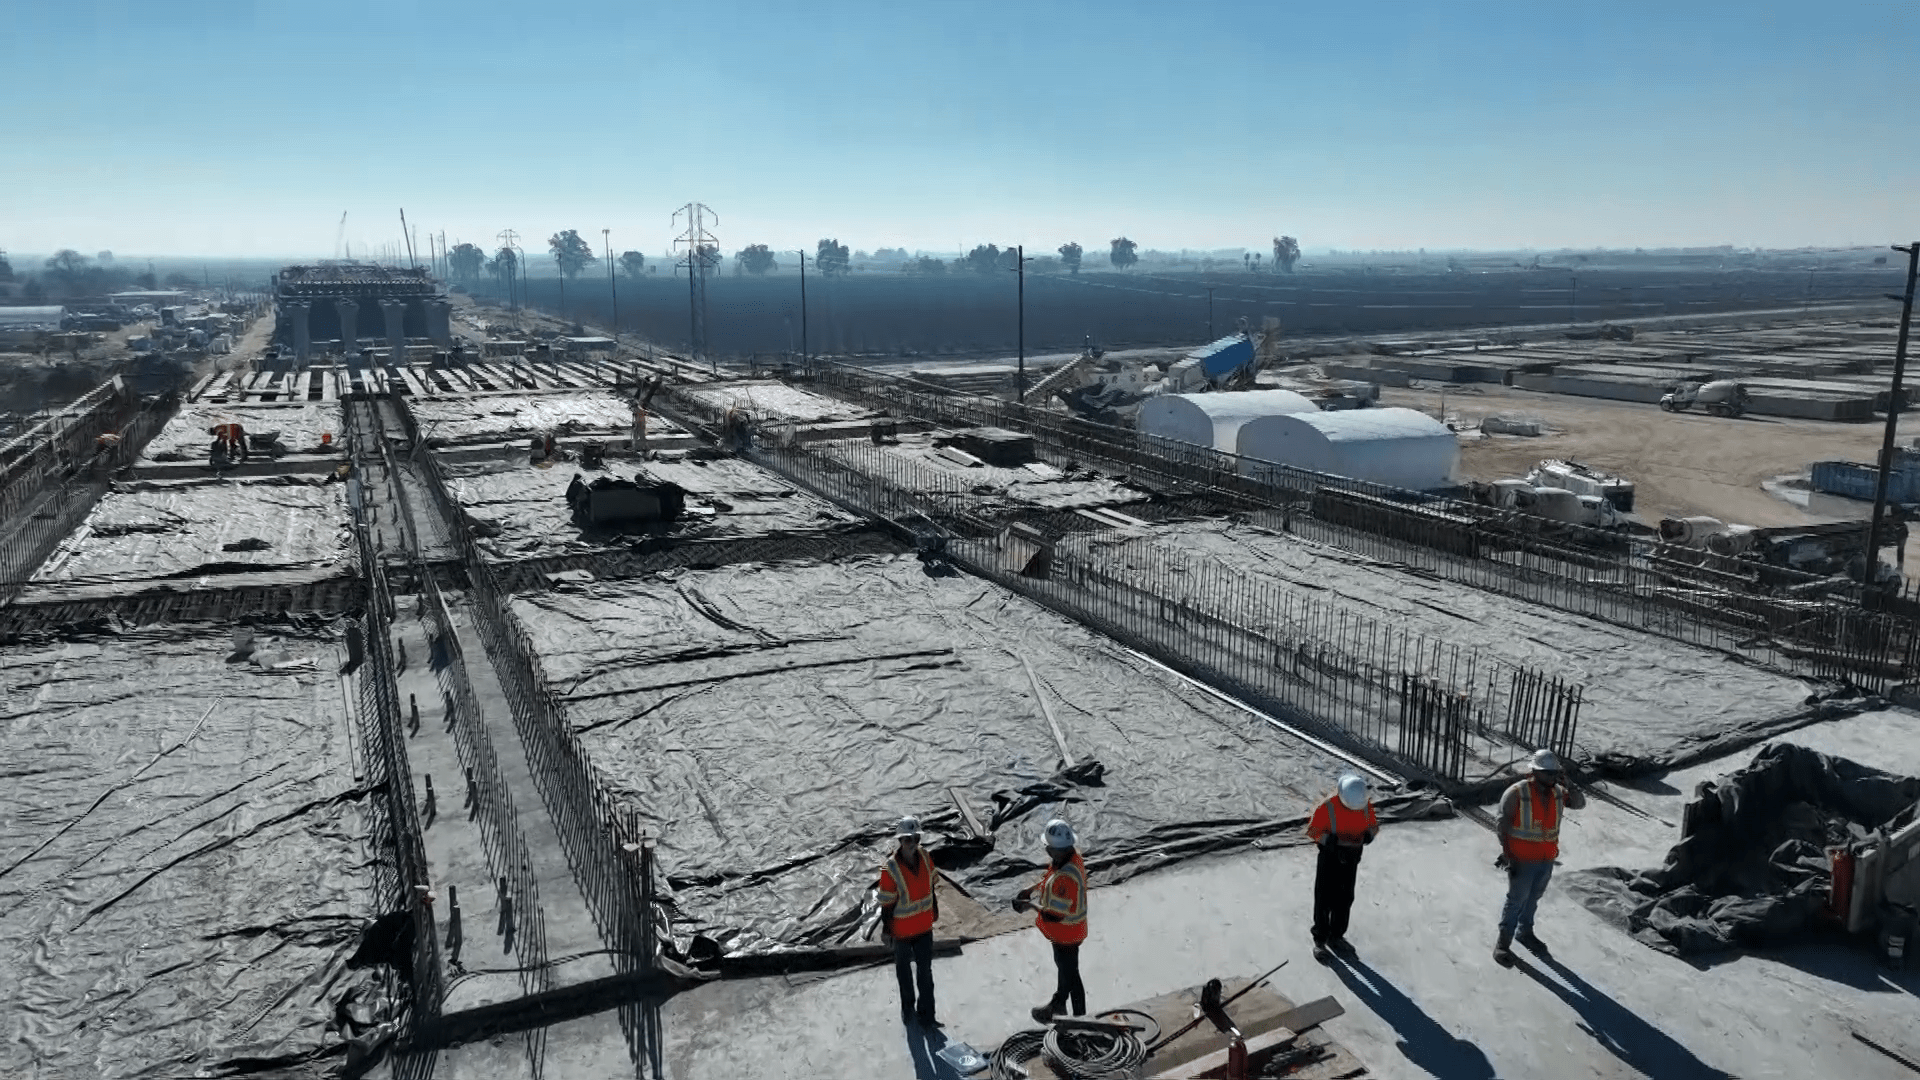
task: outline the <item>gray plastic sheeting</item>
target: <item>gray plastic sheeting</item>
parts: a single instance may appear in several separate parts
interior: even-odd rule
[[[1796,678],[1718,652],[1436,578],[1287,535],[1253,527],[1221,523],[1183,523],[1140,533],[1099,533],[1081,541],[1112,557],[1150,545],[1221,559],[1248,572],[1296,586],[1301,595],[1337,604],[1357,614],[1451,644],[1477,648],[1510,664],[1526,666],[1583,685],[1586,694],[1579,718],[1578,742],[1582,757],[1603,758],[1618,772],[1640,771],[1687,756],[1749,728],[1763,732],[1778,721],[1789,727],[1804,707],[1812,688]]]
[[[222,423],[240,423],[250,435],[279,431],[279,445],[289,452],[321,451],[321,435],[330,433],[333,442],[324,450],[335,454],[343,449],[344,418],[339,402],[314,402],[294,405],[262,404],[258,405],[199,403],[182,405],[175,417],[151,440],[143,455],[144,460],[207,462],[211,437],[208,428]]]
[[[113,634],[98,631],[7,643],[0,653],[0,971],[0,1076],[56,1078],[202,1074],[242,1058],[294,1060],[319,1051],[336,1003],[366,977],[342,968],[372,911],[363,822],[332,635],[290,631],[269,653],[290,666],[275,674],[248,662],[229,662],[234,640],[228,628],[158,626]]]
[[[588,481],[604,474],[631,480],[642,468],[650,482],[675,482],[687,492],[689,510],[667,534],[680,540],[717,539],[864,529],[867,523],[825,501],[795,489],[749,463],[735,459],[621,462],[613,469],[580,474]],[[496,558],[525,558],[628,547],[648,534],[642,531],[584,529],[573,521],[564,493],[576,470],[566,464],[547,467],[528,465],[522,453],[519,463],[448,465],[449,484],[485,552]]]
[[[1569,889],[1590,909],[1656,950],[1681,955],[1699,955],[1744,947],[1777,946],[1812,933],[1832,887],[1828,848],[1853,843],[1912,809],[1920,799],[1920,779],[1894,775],[1796,745],[1780,743],[1765,747],[1747,767],[1704,785],[1686,812],[1693,830],[1667,854],[1663,867],[1638,873],[1610,867],[1569,874]]]
[[[1056,814],[1077,827],[1097,885],[1182,858],[1257,841],[1295,842],[1304,817],[1344,770],[1342,763],[1197,690],[1077,625],[972,576],[934,574],[904,555],[772,568],[751,564],[516,597],[513,606],[605,785],[661,830],[660,865],[674,889],[675,940],[705,934],[729,954],[857,943],[873,908],[866,894],[899,814],[919,815],[940,865],[964,888],[999,908],[1041,868],[1041,827]],[[962,790],[993,833],[991,843],[967,844],[948,787]],[[1079,772],[1060,777],[1061,752],[1026,671],[1029,662]]]
[[[120,484],[102,498],[85,522],[35,574],[36,582],[111,581],[191,576],[202,573],[253,572],[347,565],[352,546],[342,485],[303,475],[245,481],[205,480]]]

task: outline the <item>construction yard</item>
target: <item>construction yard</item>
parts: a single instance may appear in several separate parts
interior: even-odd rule
[[[29,564],[0,613],[11,790],[0,868],[0,947],[16,966],[0,1072],[25,1076],[231,1075],[449,1077],[959,1076],[949,1044],[989,1051],[1026,1030],[1053,977],[1044,940],[1008,903],[1042,868],[1041,825],[1059,815],[1078,829],[1093,888],[1084,966],[1093,1011],[1137,1005],[1183,1021],[1201,984],[1279,971],[1232,1013],[1269,1054],[1283,1018],[1300,1025],[1301,1077],[1911,1075],[1888,1051],[1913,1057],[1917,978],[1829,926],[1801,925],[1718,952],[1673,954],[1620,917],[1620,881],[1663,864],[1697,786],[1791,743],[1887,772],[1883,789],[1920,795],[1920,756],[1905,687],[1920,675],[1910,618],[1792,596],[1631,543],[1502,532],[1444,502],[1407,510],[1325,477],[1252,478],[1197,453],[1175,460],[1050,412],[829,361],[766,374],[695,367],[643,345],[588,359],[505,347],[459,304],[463,361],[420,344],[205,374],[162,405],[106,392],[77,414],[124,426],[134,445],[72,481],[18,480]],[[1819,508],[1774,491],[1813,460],[1870,457],[1878,425],[1759,415],[1728,419],[1521,387],[1416,378],[1380,400],[1443,414],[1461,431],[1461,479],[1496,479],[1557,456],[1633,476],[1643,518],[1689,514],[1785,525]],[[1564,755],[1593,801],[1570,816],[1539,926],[1553,953],[1490,957],[1503,886],[1486,806],[1538,746]],[[943,1030],[901,1025],[871,884],[900,814],[919,816],[939,875],[936,973]],[[1349,955],[1311,958],[1309,814],[1345,771],[1368,777],[1385,829],[1363,859]],[[210,464],[207,428],[232,422],[270,438],[245,463]],[[1502,411],[1540,416],[1546,435],[1480,437],[1477,420]],[[1160,1060],[1225,1048],[1206,1027]]]

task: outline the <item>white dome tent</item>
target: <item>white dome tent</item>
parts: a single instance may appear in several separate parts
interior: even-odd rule
[[[1274,463],[1416,491],[1450,487],[1459,456],[1459,443],[1452,430],[1426,414],[1408,408],[1379,408],[1350,411],[1266,416],[1245,423],[1238,430],[1237,452],[1244,458],[1243,471],[1257,475],[1262,463]]]
[[[1207,447],[1230,453],[1236,452],[1238,433],[1244,424],[1257,418],[1285,414],[1318,412],[1317,406],[1305,396],[1289,390],[1269,389],[1252,391],[1187,394],[1165,394],[1149,398],[1141,405],[1136,423],[1137,430],[1146,435]]]

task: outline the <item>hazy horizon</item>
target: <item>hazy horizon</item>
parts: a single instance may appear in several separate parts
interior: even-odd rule
[[[988,242],[1046,251],[1074,239],[1095,259],[1120,234],[1149,249],[1265,248],[1276,234],[1296,235],[1306,251],[1483,252],[1735,247],[1780,250],[1876,246],[1912,238],[1920,151],[1905,113],[1919,86],[1920,8],[1886,5],[1629,7],[1568,11],[1494,3],[1446,11],[1362,4],[1312,12],[1237,1],[1192,8],[1120,3],[905,8],[878,4],[714,4],[694,9],[342,3],[314,10],[85,1],[16,11],[0,55],[16,91],[0,98],[0,173],[9,196],[0,247],[17,253],[112,249],[128,258],[252,257],[307,261],[333,257],[341,224],[356,256],[400,241],[399,207],[419,232],[491,247],[511,227],[531,253],[561,228],[655,257],[671,244],[673,208],[695,199],[716,209],[723,253],[757,242],[790,249],[830,236],[865,251],[881,246],[949,252]]]

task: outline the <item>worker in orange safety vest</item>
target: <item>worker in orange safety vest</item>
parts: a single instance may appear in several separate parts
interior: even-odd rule
[[[1495,864],[1508,872],[1509,884],[1493,958],[1502,965],[1512,963],[1511,943],[1516,939],[1538,954],[1546,954],[1547,946],[1533,931],[1536,909],[1549,881],[1558,854],[1559,826],[1565,809],[1582,809],[1587,803],[1583,792],[1565,782],[1559,760],[1551,750],[1539,750],[1530,761],[1530,776],[1511,785],[1503,794],[1499,804],[1497,830],[1503,850]]]
[[[897,848],[881,866],[877,888],[883,937],[893,945],[901,1002],[902,1024],[910,1024],[917,1018],[922,1027],[933,1029],[941,1026],[936,1017],[932,972],[933,928],[939,914],[934,885],[935,873],[931,858],[920,847],[920,823],[914,816],[900,818],[896,826]]]
[[[1379,831],[1378,819],[1370,800],[1366,782],[1356,774],[1342,775],[1336,790],[1315,809],[1307,825],[1307,835],[1319,848],[1314,890],[1314,912],[1311,932],[1314,958],[1326,961],[1329,948],[1345,953],[1353,950],[1345,939],[1363,847],[1373,842]]]
[[[224,455],[229,461],[236,462],[245,461],[249,456],[246,436],[242,425],[238,423],[225,423],[211,426],[208,430],[214,437],[213,450]]]
[[[1048,1024],[1055,1015],[1064,1014],[1071,1003],[1073,1016],[1086,1014],[1086,994],[1079,970],[1079,950],[1087,935],[1087,876],[1084,862],[1077,850],[1077,837],[1068,822],[1054,818],[1045,826],[1044,839],[1051,864],[1038,882],[1015,896],[1015,910],[1030,906],[1036,911],[1036,925],[1051,944],[1056,971],[1056,990],[1048,1004],[1030,1010],[1037,1023]]]

